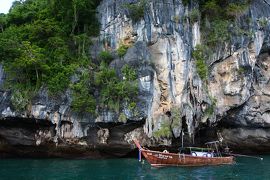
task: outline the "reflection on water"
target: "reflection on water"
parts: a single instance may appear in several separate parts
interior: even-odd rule
[[[34,159],[10,159],[0,160],[0,179],[9,179],[7,180],[16,179],[58,179],[126,179],[150,180],[177,179],[199,179],[197,180],[205,179],[209,180],[224,179],[259,179],[257,180],[266,179],[270,179],[270,156],[265,156],[263,161],[247,158],[238,158],[236,164],[232,165],[215,166],[195,167],[181,167],[153,168],[147,162],[141,163],[134,159],[120,159],[98,160],[74,160],[52,159],[44,159],[40,160]]]

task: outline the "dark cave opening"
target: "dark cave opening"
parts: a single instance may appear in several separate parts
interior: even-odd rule
[[[183,116],[182,119],[182,129],[184,133],[187,133],[188,131],[188,124],[187,126],[186,116]]]
[[[55,128],[55,124],[52,124],[52,122],[47,120],[38,119],[30,118],[18,118],[8,117],[10,118],[1,119],[0,122],[0,127],[5,128],[19,128],[26,129],[30,131],[35,131],[38,129],[48,129],[51,127]]]
[[[171,115],[171,111],[166,111],[165,115],[167,115],[170,119]]]

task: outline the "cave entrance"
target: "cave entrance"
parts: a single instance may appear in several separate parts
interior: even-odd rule
[[[184,133],[187,133],[188,131],[188,124],[187,126],[186,116],[183,116],[182,119],[182,129]]]
[[[171,115],[171,111],[166,111],[165,115],[167,115],[170,119]]]

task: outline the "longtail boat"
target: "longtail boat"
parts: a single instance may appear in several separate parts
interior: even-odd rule
[[[150,164],[154,167],[176,166],[195,166],[216,165],[233,164],[234,162],[234,157],[232,156],[222,156],[222,155],[219,151],[215,151],[211,148],[196,148],[192,147],[184,148],[190,151],[190,154],[178,152],[180,153],[171,153],[166,150],[162,151],[164,152],[158,151],[148,150],[148,149],[141,147],[140,143],[136,140],[133,140],[139,150],[139,160],[141,160],[141,155],[143,155]],[[208,147],[209,145],[214,145],[217,149],[216,143],[218,142],[216,141],[213,142],[210,142],[206,143]]]

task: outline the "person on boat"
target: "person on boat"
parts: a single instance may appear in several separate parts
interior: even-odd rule
[[[163,152],[164,153],[169,153],[169,151],[165,149]]]

